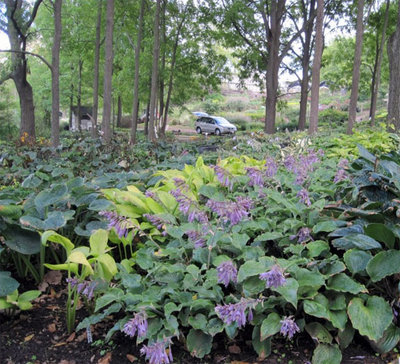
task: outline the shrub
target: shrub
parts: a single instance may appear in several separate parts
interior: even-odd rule
[[[322,124],[327,124],[330,126],[334,126],[343,124],[347,121],[348,117],[348,113],[347,112],[334,109],[326,109],[319,112],[319,123]]]

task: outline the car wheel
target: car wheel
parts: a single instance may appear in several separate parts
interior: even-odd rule
[[[219,136],[221,135],[221,133],[220,129],[216,129],[215,132],[216,135]]]
[[[197,127],[196,130],[197,134],[201,134],[202,132],[201,128],[199,127]]]

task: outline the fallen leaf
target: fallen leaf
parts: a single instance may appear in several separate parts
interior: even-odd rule
[[[233,354],[240,354],[241,352],[241,351],[240,347],[236,345],[233,345],[228,347],[228,351]]]
[[[72,342],[75,338],[76,334],[74,331],[66,340],[66,342]]]
[[[62,275],[61,271],[50,271],[46,273],[43,278],[43,282],[45,282],[51,285],[58,285],[60,284],[62,279]]]
[[[129,166],[128,162],[125,160],[123,160],[119,162],[118,165],[119,166],[125,169]]]
[[[138,360],[138,358],[133,355],[129,354],[126,355],[127,358],[131,363]]]
[[[81,335],[78,336],[76,340],[77,342],[81,342],[87,339],[87,335],[85,330]]]
[[[27,342],[31,340],[34,336],[34,334],[30,334],[32,335],[29,335],[24,338],[24,342]]]
[[[57,364],[76,364],[76,361],[74,360],[68,361],[70,360],[62,360]]]
[[[56,293],[54,289],[52,287],[50,290],[50,296],[51,298],[55,298],[57,294]]]
[[[49,324],[47,328],[49,329],[47,330],[51,333],[54,333],[56,331],[56,327],[55,323],[51,323],[53,324]]]
[[[112,356],[112,352],[108,352],[104,357],[100,358],[98,362],[96,363],[99,364],[109,364],[111,360]]]
[[[67,342],[58,342],[60,343],[56,343],[54,346],[54,347],[58,347],[62,346],[67,345]]]
[[[41,282],[38,287],[38,290],[42,292],[45,292],[46,290],[49,286],[49,284],[45,282]]]

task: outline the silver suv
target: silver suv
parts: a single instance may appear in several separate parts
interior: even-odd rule
[[[197,119],[195,127],[198,134],[207,133],[211,134],[213,133],[217,135],[226,134],[232,134],[236,133],[237,129],[235,125],[231,124],[229,121],[222,117],[210,116],[203,116]]]

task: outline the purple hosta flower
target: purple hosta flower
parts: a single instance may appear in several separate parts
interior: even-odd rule
[[[189,186],[187,184],[183,179],[175,177],[174,179],[173,177],[174,185],[180,190],[188,191],[189,190]]]
[[[268,157],[265,164],[266,170],[266,176],[268,177],[272,177],[276,175],[278,168],[278,167],[273,157]]]
[[[195,230],[190,230],[186,232],[186,234],[190,240],[192,243],[193,241],[194,246],[196,249],[204,247],[205,243],[205,240],[201,233]]]
[[[135,337],[137,331],[137,337],[145,337],[147,333],[148,326],[147,317],[146,313],[143,311],[140,312],[135,314],[133,318],[128,321],[124,326],[122,330],[125,334],[131,337]]]
[[[294,335],[294,334],[300,331],[299,327],[297,325],[292,317],[285,317],[284,320],[280,321],[281,325],[280,333],[284,336],[288,337],[291,340]]]
[[[297,193],[297,197],[299,198],[301,202],[308,206],[312,205],[311,204],[311,202],[309,198],[309,194],[307,190],[303,188]]]
[[[145,355],[145,359],[149,360],[149,364],[169,364],[173,362],[171,347],[171,340],[172,339],[168,338],[161,341],[148,346],[144,345],[140,350],[141,355]],[[168,354],[166,351],[166,347],[168,344]]]
[[[169,192],[174,196],[178,203],[179,209],[184,215],[188,217],[188,221],[191,222],[197,221],[202,224],[208,223],[208,218],[206,212],[199,209],[198,204],[194,201],[182,193],[181,188],[174,189]]]
[[[294,183],[297,185],[302,185],[306,180],[308,175],[307,172],[308,172],[307,169],[298,169],[297,166],[294,172],[295,172],[296,178]]]
[[[306,227],[304,227],[300,229],[299,230],[296,235],[294,235],[290,236],[290,240],[295,240],[293,239],[297,238],[297,242],[300,243],[306,242],[312,240],[313,240],[310,234],[312,230]]]
[[[348,167],[349,161],[346,159],[341,159],[338,164],[338,168],[344,169]]]
[[[252,167],[248,167],[247,169],[246,167],[247,174],[250,179],[249,184],[249,186],[256,186],[263,187],[264,185],[263,175],[261,171],[257,169]]]
[[[232,176],[228,171],[223,168],[219,166],[215,166],[211,167],[213,168],[216,174],[217,178],[222,185],[226,187],[230,190],[232,190],[233,186],[233,183]]]
[[[272,287],[276,288],[282,286],[286,284],[286,279],[284,275],[284,273],[281,267],[277,265],[274,265],[268,272],[262,273],[259,276],[260,279],[266,281],[266,287],[268,288]]]
[[[292,155],[288,155],[285,159],[284,164],[287,170],[293,172],[296,164],[296,160],[295,159]]]
[[[109,223],[108,225],[108,229],[115,228],[116,231],[119,238],[125,237],[126,238],[127,237],[129,232],[128,229],[131,225],[131,224],[130,220],[125,217],[121,216],[119,216],[116,212],[110,211],[101,211],[100,210],[99,215],[104,216],[108,219]]]
[[[145,196],[151,198],[153,198],[153,200],[156,196],[154,192],[149,190],[146,190],[145,192]]]
[[[236,267],[233,263],[232,261],[225,261],[218,265],[217,269],[218,277],[218,283],[223,283],[226,287],[228,286],[230,281],[231,281],[236,284],[237,280],[237,271]]]
[[[348,177],[345,170],[343,169],[339,169],[335,175],[334,179],[334,183],[337,183],[347,179]]]
[[[146,214],[142,215],[152,224],[159,230],[162,231],[162,235],[165,236],[167,235],[166,228],[166,224],[170,223],[157,215]]]
[[[249,307],[249,311],[247,319],[250,322],[253,318],[252,310],[256,306],[259,300],[242,298],[238,303],[234,304],[220,305],[216,306],[215,310],[217,314],[220,318],[225,324],[230,325],[233,323],[237,323],[239,328],[246,325],[246,314],[245,312]]]
[[[71,288],[77,287],[77,293],[86,296],[89,300],[93,298],[94,294],[94,290],[97,286],[97,282],[93,281],[84,281],[80,282],[77,278],[68,278],[67,277],[66,282],[70,284]]]
[[[206,205],[215,213],[226,222],[230,222],[231,225],[235,225],[245,218],[249,215],[249,211],[253,204],[252,200],[246,197],[240,196],[236,198],[236,202],[230,201],[216,201],[212,199],[208,200]]]

